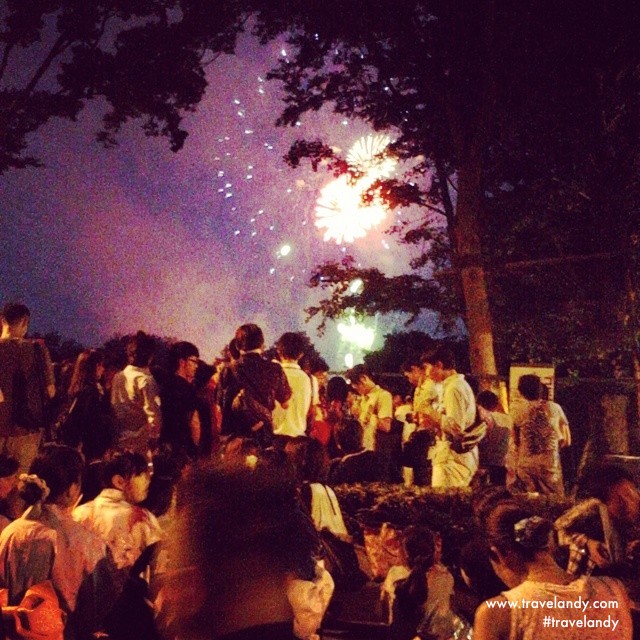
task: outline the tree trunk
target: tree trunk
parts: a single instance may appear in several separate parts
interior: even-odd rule
[[[461,272],[462,288],[466,311],[466,321],[469,337],[471,371],[481,378],[481,388],[489,387],[497,372],[493,342],[493,338],[485,272],[482,261],[480,231],[479,233],[482,202],[480,159],[458,169],[457,175],[458,183],[458,198],[456,206],[456,222],[454,236],[456,246],[457,262]]]

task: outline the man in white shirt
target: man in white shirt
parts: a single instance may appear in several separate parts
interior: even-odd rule
[[[382,388],[373,381],[369,372],[364,365],[356,365],[346,374],[353,388],[361,396],[358,404],[356,417],[361,425],[363,430],[362,445],[365,450],[377,451],[377,432],[390,433],[393,414],[393,401],[391,393]]]
[[[117,445],[122,448],[128,448],[144,454],[156,447],[162,425],[159,390],[157,383],[148,369],[155,346],[152,338],[140,330],[131,340],[127,346],[127,354],[131,363],[113,377],[111,399],[115,420]]]
[[[469,485],[478,467],[478,447],[474,446],[471,450],[464,453],[458,453],[451,448],[451,441],[470,431],[476,420],[476,404],[472,390],[462,374],[457,373],[453,352],[447,347],[441,346],[423,356],[426,374],[433,382],[442,384],[442,399],[438,409],[426,410],[420,414],[420,419],[426,427],[432,429],[436,435],[436,441],[429,453],[433,466],[432,487],[464,487]]]
[[[307,418],[311,406],[313,391],[311,378],[303,371],[299,364],[304,352],[304,340],[299,333],[288,332],[282,335],[276,344],[279,361],[283,369],[292,393],[284,408],[278,401],[272,414],[273,416],[274,434],[279,436],[298,437],[305,435],[307,428]]]

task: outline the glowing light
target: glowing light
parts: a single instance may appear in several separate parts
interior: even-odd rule
[[[324,230],[324,241],[335,240],[337,244],[350,243],[356,239],[364,237],[370,229],[378,225],[386,218],[387,210],[380,199],[374,198],[372,202],[364,205],[362,197],[376,180],[391,177],[398,161],[393,158],[387,157],[384,153],[391,140],[387,135],[369,135],[359,139],[348,152],[347,160],[351,167],[363,175],[355,182],[344,174],[325,186],[321,191],[316,208],[316,227]]]
[[[361,349],[367,350],[371,349],[375,340],[375,329],[366,326],[363,322],[358,321],[354,315],[349,315],[344,321],[337,323],[337,329],[343,340],[356,346]]]
[[[278,254],[279,256],[284,257],[285,257],[291,253],[291,246],[287,244],[285,244],[279,249]]]
[[[364,287],[364,283],[362,279],[360,278],[355,278],[351,283],[349,287],[349,292],[353,294],[357,294],[361,292],[362,291]]]
[[[362,202],[362,195],[366,189],[358,187],[350,182],[347,176],[341,176],[331,182],[322,189],[317,203],[315,224],[318,229],[325,229],[324,238],[325,242],[332,239],[338,244],[345,242],[352,243],[355,239],[364,237],[369,229],[376,226],[385,219],[387,211],[380,203],[374,203],[366,207]]]
[[[353,367],[354,363],[354,357],[352,353],[347,353],[344,358],[344,362],[347,369],[351,369]]]
[[[374,174],[376,179],[383,178],[387,178],[391,176],[397,164],[397,160],[393,158],[383,155],[391,140],[389,136],[380,134],[376,135],[368,135],[361,138],[355,143],[349,151],[346,158],[349,165],[358,170],[369,175]]]

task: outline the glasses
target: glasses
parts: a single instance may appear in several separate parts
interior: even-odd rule
[[[199,359],[196,357],[191,357],[187,359],[187,361],[197,365],[199,364]]]

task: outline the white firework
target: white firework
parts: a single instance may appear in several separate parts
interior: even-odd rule
[[[350,243],[359,238],[365,237],[368,231],[379,224],[386,218],[387,209],[378,198],[367,204],[363,203],[363,196],[377,179],[390,177],[396,165],[395,159],[382,156],[391,139],[386,135],[368,135],[358,140],[349,151],[347,155],[347,162],[363,176],[354,182],[346,176],[341,176],[328,184],[321,191],[316,208],[316,227],[324,230],[324,241],[334,239],[337,244]]]
[[[360,172],[376,179],[381,178],[387,178],[392,175],[397,163],[396,159],[385,155],[384,154],[392,139],[389,136],[381,134],[363,136],[352,146],[347,155],[346,159],[349,165]]]

